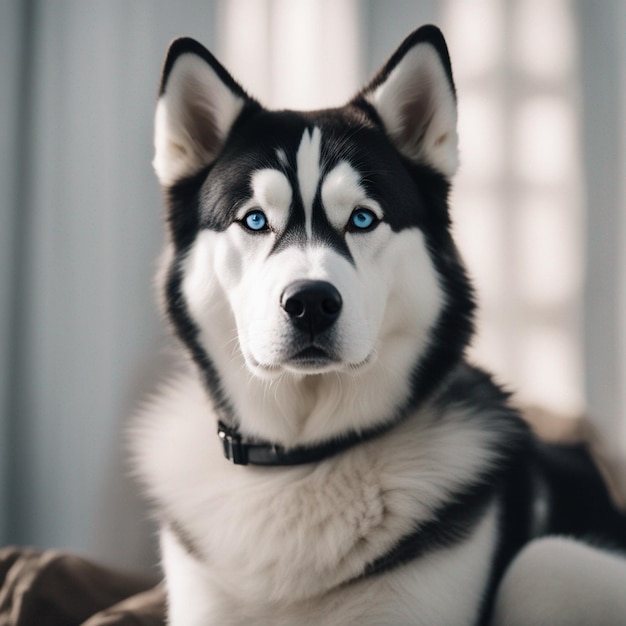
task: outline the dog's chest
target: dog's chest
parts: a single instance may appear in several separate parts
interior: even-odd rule
[[[391,548],[395,539],[409,531],[412,516],[407,509],[419,509],[418,503],[403,503],[402,491],[388,490],[377,467],[363,454],[357,454],[351,462],[327,463],[317,468],[295,468],[277,473],[275,468],[261,469],[234,467],[221,458],[214,466],[211,481],[194,485],[192,476],[170,501],[172,516],[188,538],[187,543],[196,558],[224,589],[238,588],[246,598],[257,598],[259,602],[310,598],[324,593],[360,575],[366,564]]]
[[[288,468],[258,468],[234,466],[224,459],[202,391],[194,382],[167,394],[152,406],[139,439],[138,465],[165,524],[175,528],[187,548],[177,561],[191,559],[207,584],[220,597],[228,598],[235,590],[253,606],[290,604],[330,595],[361,574],[366,565],[389,551],[399,539],[432,517],[440,505],[489,463],[489,430],[478,428],[467,419],[440,420],[436,427],[421,429],[408,422],[392,433],[319,465]],[[414,585],[438,595],[437,588],[455,587],[454,578],[464,570],[456,565],[439,576],[435,567]],[[484,545],[479,555],[462,558],[482,581],[487,550]],[[449,580],[451,584],[433,588],[429,581]],[[166,558],[166,575],[173,575]],[[472,455],[459,451],[473,449]],[[358,588],[365,582],[347,586]]]
[[[165,532],[162,541],[172,625],[226,624],[233,626],[247,626],[251,621],[258,626],[393,626],[404,624],[431,626],[442,624],[472,625],[476,623],[488,581],[496,540],[497,506],[492,506],[467,540],[448,549],[437,551],[385,574],[354,582],[307,600],[288,598],[277,601],[247,596],[218,577],[209,575],[177,542],[176,538]]]

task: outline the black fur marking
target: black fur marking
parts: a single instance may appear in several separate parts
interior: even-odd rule
[[[502,506],[498,532],[499,542],[492,566],[490,582],[486,591],[482,612],[484,625],[490,623],[493,600],[500,581],[511,561],[528,542],[540,536],[553,535],[569,536],[586,541],[598,538],[600,542],[612,548],[626,549],[626,516],[614,507],[602,478],[584,445],[559,445],[542,443],[528,434],[523,438],[519,436],[506,441],[516,441],[521,445],[515,455],[505,448],[504,452],[509,460],[509,468],[498,490]],[[546,514],[534,508],[537,498],[543,498],[547,507]],[[523,427],[523,422],[519,419],[518,424]],[[538,512],[542,519],[536,520]]]
[[[211,360],[199,341],[199,330],[189,314],[182,291],[183,268],[186,257],[198,233],[201,216],[200,204],[198,190],[211,168],[206,169],[195,176],[184,180],[165,191],[169,206],[168,223],[171,237],[175,252],[175,258],[169,269],[164,288],[164,293],[167,313],[176,334],[190,352],[201,373],[206,388],[215,404],[216,409],[228,419],[232,419],[233,413],[230,403],[223,392],[218,374]]]
[[[547,522],[547,533],[588,538],[592,540],[596,537],[622,549],[626,549],[626,515],[617,511],[612,502],[607,488],[585,445],[553,445],[536,441],[534,446],[532,462],[544,481],[548,492],[550,504]]]
[[[174,262],[170,268],[165,287],[165,297],[168,314],[177,335],[189,350],[202,375],[205,386],[213,401],[215,409],[219,415],[223,416],[225,420],[234,423],[234,411],[229,399],[224,394],[219,376],[209,356],[202,346],[198,337],[199,331],[189,314],[182,291],[183,270],[182,265],[186,256],[183,254]]]
[[[495,497],[490,481],[467,488],[463,491],[452,496],[450,502],[439,509],[432,519],[422,524],[412,533],[404,537],[387,553],[367,565],[359,578],[375,575],[379,575],[406,564],[430,552],[452,546],[469,538]]]
[[[493,451],[498,455],[498,463],[492,470],[481,476],[475,484],[484,486],[500,506],[496,550],[476,625],[488,625],[493,601],[498,584],[507,566],[518,551],[530,538],[533,524],[531,503],[532,499],[528,477],[528,458],[532,448],[532,436],[526,423],[520,419],[518,412],[509,403],[510,395],[495,383],[489,374],[478,368],[461,363],[442,386],[437,390],[434,403],[444,413],[452,407],[462,407],[472,415],[481,417],[485,422],[483,427],[496,430],[501,434]]]
[[[312,229],[313,241],[332,249],[342,256],[352,264],[354,265],[354,260],[346,242],[344,234],[337,231],[337,229],[329,222],[322,204],[320,193],[318,192],[313,203],[312,214]]]
[[[276,254],[290,247],[298,247],[303,248],[306,246],[307,236],[304,221],[304,217],[300,218],[299,211],[296,209],[290,211],[290,215],[286,226],[284,230],[277,238],[269,254]]]
[[[185,250],[189,248],[197,235],[200,225],[200,212],[198,194],[198,189],[206,177],[208,168],[193,177],[182,180],[165,191],[168,208],[167,219],[171,237],[176,250]]]
[[[281,169],[287,178],[292,191],[292,204],[289,211],[289,216],[284,230],[277,238],[270,254],[275,254],[289,247],[293,246],[302,248],[306,246],[307,237],[305,225],[305,212],[297,178],[296,151],[302,136],[298,139],[296,136],[291,138],[293,142],[287,147],[286,145],[281,147],[287,159],[287,166]],[[303,135],[307,127],[306,125],[302,127]]]
[[[468,538],[482,518],[488,506],[493,503],[499,505],[501,529],[485,595],[477,613],[475,625],[489,624],[489,617],[496,588],[505,568],[522,545],[528,541],[531,524],[526,462],[531,446],[530,431],[514,409],[508,405],[509,394],[496,385],[488,374],[477,368],[462,363],[454,369],[437,390],[432,401],[434,410],[444,415],[454,406],[468,413],[468,419],[482,419],[484,428],[495,429],[500,434],[492,451],[498,455],[498,463],[478,476],[469,477],[466,486],[451,496],[448,502],[435,512],[434,517],[400,540],[392,550],[369,564],[360,577],[381,574],[435,550],[452,546]]]
[[[291,244],[304,233],[304,212],[298,186],[295,157],[302,135],[307,127],[315,125],[321,128],[323,142],[321,179],[343,159],[361,174],[361,183],[371,197],[380,203],[385,213],[384,219],[395,232],[410,227],[422,227],[428,216],[447,225],[447,206],[439,200],[432,207],[425,204],[437,193],[447,194],[448,185],[445,179],[429,168],[414,166],[397,153],[381,130],[363,122],[365,118],[351,107],[334,112],[334,118],[322,113],[271,112],[247,109],[240,116],[215,164],[196,175],[171,187],[169,194],[170,207],[194,206],[201,213],[196,227],[223,231],[232,223],[237,208],[251,197],[250,179],[255,171],[265,168],[277,169],[286,175],[294,192],[293,203],[284,236]],[[324,214],[318,193],[314,201],[313,220],[324,241],[331,239],[345,255],[345,243],[339,244],[337,238],[344,236],[331,226]],[[289,160],[286,168],[276,154],[276,148],[283,150]],[[170,219],[187,218],[179,210]],[[430,216],[431,211],[441,215]],[[277,243],[277,249],[286,244]]]
[[[440,285],[444,293],[444,305],[431,331],[426,351],[415,366],[411,377],[412,392],[404,409],[415,408],[425,400],[462,358],[474,331],[473,317],[475,309],[473,290],[451,235],[447,200],[449,184],[445,177],[428,167],[414,165],[405,160],[405,168],[411,173],[414,184],[414,196],[421,229],[425,236],[427,248],[436,269]]]
[[[437,53],[441,62],[449,82],[452,93],[456,99],[456,92],[453,78],[450,58],[446,42],[440,30],[433,25],[425,25],[412,33],[408,36],[372,80],[357,96],[353,102],[361,106],[365,94],[373,90],[385,81],[393,70],[403,58],[409,50],[420,44],[427,44],[433,47]]]
[[[360,176],[360,183],[368,195],[383,207],[384,219],[395,232],[411,227],[421,227],[425,216],[425,209],[416,181],[406,166],[407,162],[392,145],[381,126],[364,116],[360,110],[351,105],[344,108],[311,114],[314,124],[322,129],[322,164],[324,177],[342,161],[346,161]]]
[[[163,65],[159,90],[159,96],[163,95],[167,88],[167,83],[171,72],[175,63],[182,54],[193,54],[203,59],[216,73],[222,82],[236,95],[245,100],[253,100],[245,91],[232,77],[228,72],[204,46],[192,38],[182,37],[174,40],[170,45]]]
[[[204,562],[204,556],[202,552],[198,547],[195,540],[183,525],[179,521],[169,517],[164,517],[164,525],[167,526],[185,552],[199,562]]]
[[[447,203],[448,184],[444,177],[423,168],[419,174],[422,192],[425,197],[425,204],[429,207],[428,216],[423,225],[427,245],[437,271],[444,294],[445,304],[431,334],[431,342],[421,363],[414,374],[414,382],[420,395],[428,395],[438,382],[462,357],[474,331],[474,323],[473,319],[475,308],[474,294],[468,277],[451,236]]]

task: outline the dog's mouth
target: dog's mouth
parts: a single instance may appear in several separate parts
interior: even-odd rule
[[[309,346],[291,356],[285,363],[289,365],[304,369],[315,369],[327,367],[329,365],[337,362],[338,360],[323,349],[315,346]]]
[[[261,373],[265,376],[271,376],[278,375],[283,371],[290,371],[297,374],[319,374],[336,369],[341,366],[341,359],[325,350],[316,346],[312,345],[295,352],[286,358],[274,363],[264,363],[257,361],[249,352],[246,358],[247,363],[252,366],[257,373]]]
[[[318,346],[311,345],[296,352],[278,363],[260,363],[249,354],[247,360],[257,373],[272,377],[280,375],[281,371],[290,371],[295,374],[307,375],[314,374],[321,374],[333,371],[343,371],[353,374],[358,374],[371,366],[377,359],[377,354],[374,349],[364,360],[353,363],[344,363],[341,358]]]

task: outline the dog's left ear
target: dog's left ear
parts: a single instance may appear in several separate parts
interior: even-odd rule
[[[443,35],[436,27],[428,25],[413,32],[401,45],[371,82],[360,92],[353,102],[357,104],[364,101],[374,108],[391,140],[402,154],[414,162],[429,165],[447,177],[451,177],[458,169],[458,150],[456,97],[449,55]]]

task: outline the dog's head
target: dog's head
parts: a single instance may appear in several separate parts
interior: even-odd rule
[[[374,79],[346,107],[314,112],[268,111],[246,93],[208,51],[190,38],[173,42],[165,62],[156,117],[155,170],[168,196],[171,245],[166,275],[167,309],[176,329],[203,370],[215,396],[224,403],[243,366],[256,382],[291,375],[291,379],[371,372],[377,364],[382,375],[404,376],[413,392],[437,378],[460,357],[471,331],[472,300],[469,286],[450,236],[447,197],[450,179],[457,167],[456,98],[446,44],[436,27],[423,27],[409,36]]]

